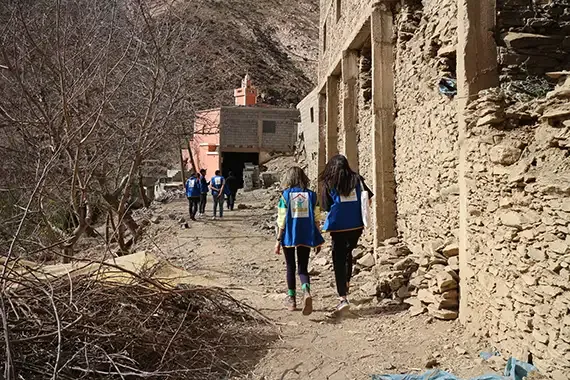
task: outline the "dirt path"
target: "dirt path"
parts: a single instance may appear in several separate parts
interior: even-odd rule
[[[204,219],[185,230],[167,217],[158,225],[154,226],[154,251],[167,256],[171,261],[215,282],[228,289],[235,297],[248,303],[273,320],[280,338],[249,373],[241,378],[257,379],[369,379],[372,374],[406,372],[412,370],[423,370],[428,360],[434,356],[443,368],[465,378],[491,371],[477,360],[478,351],[485,348],[483,344],[466,336],[458,322],[442,322],[423,316],[411,317],[403,308],[376,301],[355,307],[347,318],[333,321],[325,315],[336,302],[333,276],[330,271],[323,271],[320,275],[311,277],[316,311],[309,317],[303,317],[300,312],[291,313],[284,310],[285,268],[283,256],[273,255],[274,240],[272,236],[258,230],[251,225],[253,221],[268,216],[271,212],[259,207],[265,202],[261,191],[240,195],[239,201],[255,208],[230,212],[220,221]],[[185,217],[187,208],[185,201],[176,201],[162,207],[158,212],[173,217]]]

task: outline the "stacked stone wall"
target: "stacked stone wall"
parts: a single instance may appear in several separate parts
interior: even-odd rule
[[[474,113],[468,129],[466,173],[468,211],[467,248],[467,270],[461,273],[462,284],[467,290],[468,313],[465,317],[468,326],[478,333],[488,337],[504,356],[511,355],[523,360],[531,360],[542,372],[558,380],[567,379],[570,368],[570,198],[570,108],[557,104],[543,104],[515,107],[505,112],[518,120],[515,124],[509,119],[502,119],[504,100],[500,94],[491,94],[482,97],[471,106]],[[513,109],[528,110],[519,114]],[[561,120],[552,119],[547,115],[553,115]],[[519,125],[521,120],[531,125]],[[542,118],[537,121],[535,116],[542,114]]]
[[[525,79],[530,75],[542,77],[545,72],[563,70],[570,68],[570,0],[497,0],[497,35],[500,67],[503,81]]]
[[[456,118],[456,101],[440,93],[437,86],[443,77],[453,77],[455,69],[456,23],[456,1],[447,1],[406,2],[396,15],[395,22],[396,35],[395,86],[396,105],[395,134],[395,172],[397,187],[398,231],[414,251],[421,249],[421,244],[436,239],[452,239],[458,227],[458,128]]]

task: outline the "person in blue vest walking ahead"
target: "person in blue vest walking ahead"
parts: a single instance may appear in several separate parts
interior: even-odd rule
[[[310,288],[310,280],[308,272],[308,265],[311,248],[319,249],[324,242],[318,226],[319,221],[320,209],[317,204],[317,194],[309,189],[309,179],[300,167],[292,167],[283,176],[282,182],[284,189],[281,195],[278,207],[278,218],[277,222],[278,228],[277,241],[274,252],[279,255],[282,247],[284,252],[287,270],[287,277],[288,295],[286,301],[287,308],[291,311],[296,310],[296,279],[295,270],[296,265],[295,253],[298,261],[298,272],[301,282],[303,294],[303,307],[302,311],[304,315],[310,315],[313,309]]]
[[[337,312],[350,307],[347,297],[351,279],[353,261],[352,252],[357,245],[364,227],[362,212],[362,191],[367,191],[370,199],[373,195],[366,185],[363,178],[351,169],[345,155],[335,155],[329,160],[320,176],[322,192],[322,207],[328,214],[322,230],[330,233],[332,241],[332,254],[336,285],[340,301],[336,308]]]
[[[188,199],[189,203],[189,209],[190,219],[194,221],[197,213],[200,200],[201,187],[200,186],[200,177],[199,172],[189,177],[185,184],[186,195]]]
[[[223,218],[224,189],[225,185],[225,181],[221,174],[220,170],[215,170],[215,176],[212,177],[210,181],[210,186],[211,192],[213,199],[214,204],[213,205],[213,217],[214,221],[217,217],[216,214],[219,207],[219,217]]]

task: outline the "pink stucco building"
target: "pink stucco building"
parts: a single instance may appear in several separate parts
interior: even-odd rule
[[[296,139],[297,124],[300,120],[299,111],[295,109],[270,107],[257,104],[257,91],[247,75],[242,82],[242,87],[234,91],[235,105],[197,112],[191,144],[195,166],[199,169],[206,169],[209,177],[219,168],[226,176],[230,170],[241,179],[245,162],[259,164],[264,153],[293,153]],[[187,149],[182,154],[187,161],[188,169],[192,168]]]

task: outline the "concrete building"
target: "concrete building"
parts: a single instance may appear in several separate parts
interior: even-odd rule
[[[570,4],[563,0],[536,1],[514,0],[445,0],[435,1],[321,0],[318,86],[298,106],[302,118],[299,129],[305,139],[310,177],[314,181],[330,156],[342,152],[371,185],[376,195],[373,206],[375,247],[381,246],[383,240],[398,235],[419,258],[428,255],[441,243],[459,245],[460,304],[459,317],[472,331],[487,336],[505,355],[512,354],[523,360],[531,358],[540,370],[558,379],[567,378],[570,362],[570,271],[566,270],[570,253],[570,159],[554,140],[568,141],[568,129],[562,131],[554,125],[569,125],[570,111],[556,95],[529,112],[532,102],[524,104],[522,93],[547,84],[544,73],[570,69]]]
[[[193,138],[191,143],[195,165],[200,169],[205,168],[211,176],[219,168],[225,176],[232,170],[241,179],[245,163],[251,163],[255,165],[262,163],[271,155],[277,153],[292,154],[294,150],[300,111],[294,109],[270,107],[257,103],[257,91],[247,75],[242,82],[242,87],[235,90],[235,106],[225,106],[214,109],[201,111],[196,114]],[[183,155],[191,169],[188,151],[184,150]]]

